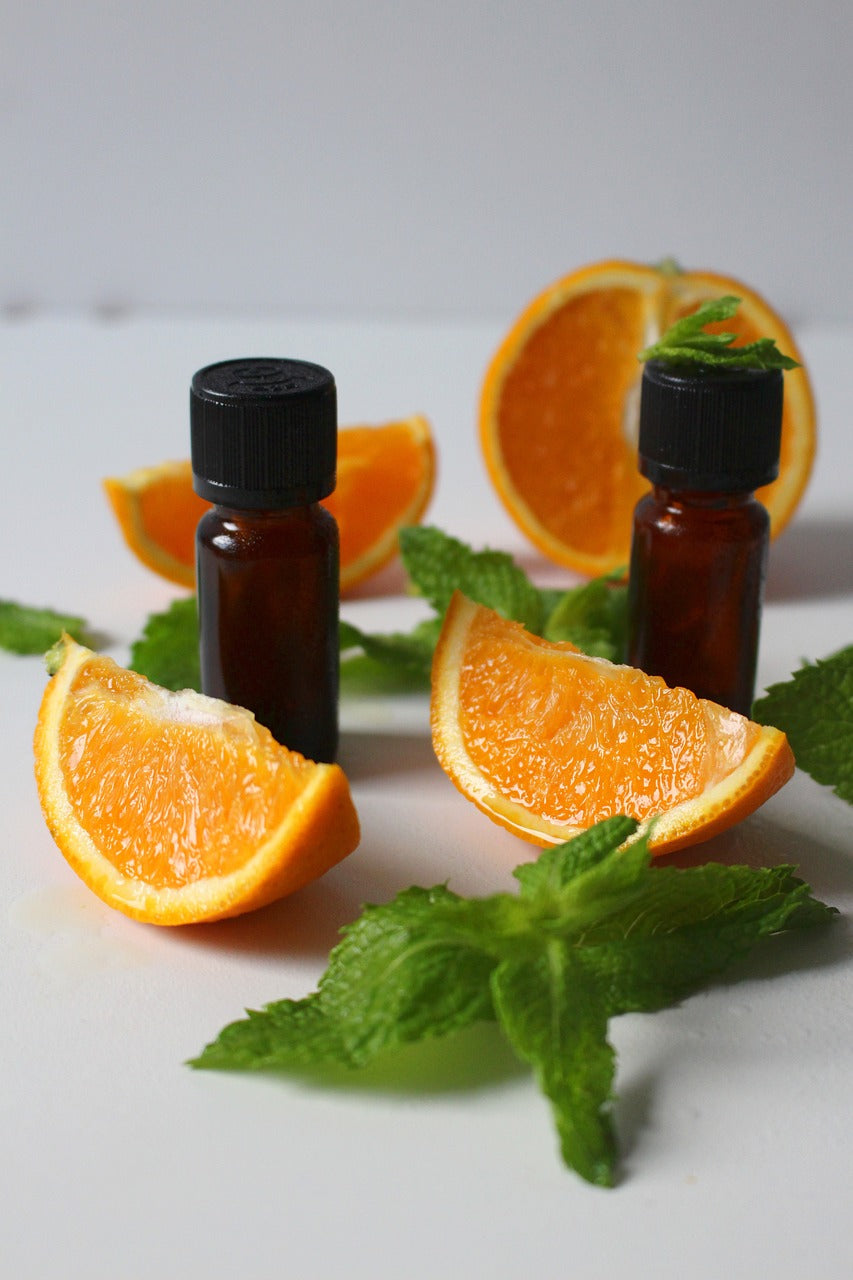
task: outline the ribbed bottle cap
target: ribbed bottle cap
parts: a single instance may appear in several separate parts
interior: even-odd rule
[[[654,483],[673,488],[726,492],[749,491],[771,482],[778,475],[783,397],[782,370],[696,368],[648,361],[643,371],[639,435],[639,463],[641,472]]]
[[[335,380],[330,372],[319,365],[290,359],[252,358],[220,362],[199,370],[192,379],[190,398],[192,468],[196,493],[217,504],[252,509],[279,509],[318,501],[333,491],[336,480],[337,416]]]

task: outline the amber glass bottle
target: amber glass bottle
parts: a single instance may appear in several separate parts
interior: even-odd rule
[[[639,443],[640,470],[653,484],[652,492],[639,501],[634,517],[629,583],[628,663],[748,716],[753,700],[770,517],[753,492],[778,475],[783,393],[781,370],[717,369],[648,362],[643,373]]]
[[[335,487],[337,423],[335,381],[327,369],[306,362],[275,359],[244,359],[211,365],[194,374],[191,390],[191,440],[194,487],[199,494],[216,505],[201,519],[197,534],[197,576],[202,690],[251,710],[282,744],[316,761],[332,761],[338,742],[338,636],[339,546],[336,522],[320,503]]]

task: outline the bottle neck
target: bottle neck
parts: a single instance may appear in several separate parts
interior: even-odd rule
[[[754,491],[748,490],[732,492],[720,491],[694,490],[683,488],[673,488],[662,485],[653,485],[652,490],[655,501],[667,507],[689,507],[710,510],[726,510],[745,506],[755,501]]]
[[[212,509],[221,519],[230,520],[268,522],[293,520],[297,521],[313,515],[319,510],[321,503],[313,503],[280,508],[267,509],[261,508],[233,507],[223,504],[214,504]]]

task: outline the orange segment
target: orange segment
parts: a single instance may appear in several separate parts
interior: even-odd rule
[[[345,775],[337,765],[316,764],[280,746],[248,711],[189,691],[173,694],[65,637],[60,666],[45,690],[35,733],[35,771],[42,808],[53,837],[73,869],[106,903],[140,920],[168,925],[219,919],[260,907],[307,884],[350,853],[358,843],[359,827]]]
[[[171,461],[152,466],[139,468],[122,477],[110,477],[103,481],[106,493],[127,544],[145,565],[170,581],[189,588],[195,585],[195,531],[201,517],[211,505],[193,491],[190,461]]]
[[[381,425],[341,428],[338,434],[338,488],[323,503],[338,520],[341,544],[341,591],[347,591],[383,567],[396,554],[399,528],[420,521],[432,496],[435,474],[435,453],[429,422],[419,415]],[[144,564],[169,580],[192,589],[195,584],[195,531],[199,520],[210,504],[194,494],[189,460],[140,468],[124,476],[104,479],[104,488],[127,544]]]
[[[397,554],[399,529],[420,521],[432,495],[435,473],[435,454],[429,423],[423,416],[415,415],[405,420],[380,426],[359,426],[346,428],[339,433],[337,479],[336,489],[323,503],[338,521],[341,547],[341,591],[348,590],[375,573]]]
[[[431,713],[433,742],[440,764],[460,791],[496,822],[535,844],[558,844],[604,818],[623,812],[643,822],[659,814],[651,844],[657,854],[702,841],[729,827],[757,808],[791,776],[795,763],[785,735],[634,669],[583,655],[572,644],[547,642],[456,593],[448,610],[433,663]]]
[[[648,484],[638,473],[636,452],[641,366],[637,352],[657,339],[677,316],[693,311],[703,300],[731,293],[743,299],[736,317],[724,326],[747,342],[758,336],[774,337],[782,351],[803,362],[785,322],[751,289],[729,277],[703,272],[677,273],[621,260],[590,265],[556,282],[528,304],[498,349],[487,370],[480,403],[480,440],[489,475],[508,512],[527,537],[550,559],[589,576],[607,572],[628,561],[632,511]],[[807,372],[800,368],[785,374],[785,407],[779,479],[759,493],[769,510],[774,537],[790,519],[808,482],[815,449],[815,413]]]

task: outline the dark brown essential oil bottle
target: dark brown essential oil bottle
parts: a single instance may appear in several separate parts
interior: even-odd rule
[[[191,390],[191,449],[195,491],[216,505],[201,518],[197,534],[197,577],[202,691],[250,709],[280,743],[316,761],[332,762],[338,743],[338,653],[339,542],[336,521],[319,502],[335,488],[337,434],[336,389],[332,373],[316,364],[284,359],[242,359],[210,365],[193,375]]]
[[[782,370],[699,368],[648,362],[642,380],[639,443],[639,468],[654,486],[635,508],[630,566],[628,662],[675,685],[749,716],[753,698],[770,518],[753,491],[778,475],[783,395]]]

